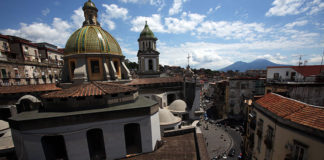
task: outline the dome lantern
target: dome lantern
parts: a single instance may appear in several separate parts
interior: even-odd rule
[[[91,0],[87,0],[89,1],[85,2],[83,8],[82,8],[84,12],[85,21],[83,22],[83,26],[92,25],[100,26],[99,22],[97,20],[97,14],[98,10],[95,5]]]

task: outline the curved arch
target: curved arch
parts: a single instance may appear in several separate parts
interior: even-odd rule
[[[34,103],[41,103],[41,101],[36,97],[32,95],[25,95],[20,98],[19,99],[16,104],[21,104],[21,101],[26,99]]]
[[[33,110],[38,109],[41,104],[41,101],[36,97],[32,95],[25,95],[20,98],[19,99],[16,104],[17,108],[17,112],[20,113],[20,112],[29,111]]]

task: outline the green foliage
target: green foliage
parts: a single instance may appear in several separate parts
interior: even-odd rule
[[[125,66],[126,64],[127,68],[132,70],[136,69],[137,71],[138,67],[138,64],[136,62],[132,62],[126,59],[125,62]]]

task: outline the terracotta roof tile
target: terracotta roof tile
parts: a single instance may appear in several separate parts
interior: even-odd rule
[[[12,86],[8,86],[0,87],[0,94],[6,94],[23,93],[38,92],[51,91],[55,91],[60,90],[62,89],[58,87],[54,84],[41,84],[39,85],[24,85],[18,86],[20,85]]]
[[[312,76],[320,74],[321,66],[323,70],[324,69],[324,65],[320,66],[322,65],[313,65],[311,66],[293,66],[292,68],[301,74],[306,77],[311,76]]]
[[[314,75],[316,75],[320,74],[321,68],[321,66],[323,71],[324,69],[324,65],[320,66],[322,65],[311,65],[307,66],[270,66],[266,68],[291,68],[295,70],[297,72],[301,74],[306,77]]]
[[[324,108],[322,107],[313,106],[305,103],[278,95],[273,93],[269,93],[264,96],[256,101],[257,104],[275,114],[283,118],[299,124],[307,126],[321,130],[324,130]]]
[[[162,146],[162,147],[153,152],[144,154],[141,154],[133,157],[127,158],[122,158],[125,160],[129,159],[134,160],[134,159],[139,160],[151,160],[155,159],[164,160],[180,160],[178,159],[194,160],[198,159],[197,156],[196,150],[195,143],[194,133],[187,133],[187,134],[168,137],[162,137],[162,139],[165,143]]]
[[[129,83],[125,84],[128,85],[139,85],[148,84],[165,83],[182,82],[183,82],[183,78],[181,77],[159,77],[157,78],[144,78],[134,79]]]
[[[47,93],[42,95],[43,98],[59,98],[78,97],[82,97],[91,96],[102,95],[120,93],[135,91],[137,90],[136,88],[120,84],[105,82],[98,82],[92,81],[94,82],[85,83],[71,86],[71,87],[54,92]]]

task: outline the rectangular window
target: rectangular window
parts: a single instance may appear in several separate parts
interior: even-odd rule
[[[5,42],[3,42],[3,47],[6,52],[8,49],[8,44]]]
[[[45,156],[47,160],[51,159],[55,159],[66,160],[68,159],[66,149],[64,138],[64,137],[60,135],[58,136],[46,136],[42,137],[41,142],[42,142],[43,150],[45,154]]]
[[[289,76],[289,71],[286,71],[286,76]]]
[[[106,159],[105,147],[103,133],[101,129],[97,128],[98,129],[92,129],[88,131],[87,132],[87,139],[89,151],[90,157],[90,159],[96,160],[94,159]]]
[[[92,60],[90,61],[91,69],[91,73],[100,73],[99,62],[98,60]]]
[[[273,79],[278,80],[279,80],[279,73],[274,73]]]
[[[9,78],[7,76],[6,69],[1,69],[2,78]]]
[[[18,69],[16,69],[14,70],[15,74],[15,78],[20,78],[19,72]]]
[[[258,136],[257,149],[260,154],[261,148],[262,135],[263,127],[263,120],[261,119],[259,119],[258,126],[257,134]]]
[[[293,151],[294,160],[302,160],[306,159],[306,151],[308,147],[300,142],[299,142],[295,140],[294,141],[294,153]]]

